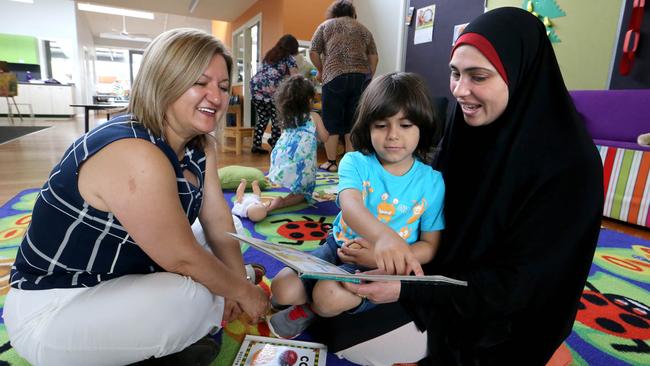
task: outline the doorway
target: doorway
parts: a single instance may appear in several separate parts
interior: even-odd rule
[[[241,85],[242,89],[244,110],[243,115],[243,126],[250,127],[255,123],[251,116],[251,98],[249,86],[250,80],[256,73],[261,65],[260,55],[261,53],[261,22],[262,18],[261,14],[258,14],[243,25],[234,31],[232,37],[234,65],[233,85]]]

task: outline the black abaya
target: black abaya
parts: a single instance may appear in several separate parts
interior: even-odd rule
[[[468,287],[402,283],[399,303],[384,307],[397,316],[365,314],[361,317],[345,315],[322,323],[314,328],[316,335],[330,334],[320,338],[337,350],[365,341],[386,331],[386,323],[396,327],[412,318],[420,329],[428,331],[429,358],[422,363],[434,365],[543,365],[570,332],[594,252],[599,231],[603,201],[602,166],[595,147],[574,107],[563,81],[553,50],[542,23],[528,12],[517,8],[499,8],[480,16],[469,24],[463,32],[480,34],[494,47],[506,72],[510,99],[504,113],[491,124],[479,127],[467,126],[458,105],[446,137],[440,162],[447,189],[445,204],[446,228],[443,232],[440,248],[433,261],[425,266],[427,274],[440,274],[469,281]],[[365,329],[363,336],[349,337],[347,328]]]

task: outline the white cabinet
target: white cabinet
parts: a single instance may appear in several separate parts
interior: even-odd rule
[[[33,84],[18,84],[18,94],[15,98],[16,103],[18,103],[18,107],[23,115],[28,115],[29,111],[26,105],[19,105],[22,103],[27,103],[31,104],[35,115],[61,116],[70,116],[74,115],[74,110],[69,105],[74,103],[74,86],[70,85],[55,85]],[[0,114],[7,114],[7,104],[4,98],[0,98]]]
[[[49,86],[41,85],[28,85],[29,93],[34,114],[39,115],[44,115],[51,114],[52,108],[52,97],[51,90]]]
[[[69,116],[74,115],[75,112],[73,107],[69,105],[74,103],[73,91],[74,91],[72,86],[51,86],[48,88],[52,88],[52,114],[57,115],[65,115]]]

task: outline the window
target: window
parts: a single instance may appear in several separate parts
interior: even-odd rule
[[[69,42],[61,41],[46,41],[43,42],[46,58],[46,65],[47,69],[46,73],[46,78],[52,78],[62,83],[72,83],[73,65],[71,58],[73,53],[72,48]]]
[[[97,76],[96,85],[96,94],[111,94],[121,96],[128,96],[131,88],[131,72],[129,60],[129,51],[125,49],[105,48],[98,47],[96,50],[96,60],[95,64]]]
[[[130,74],[130,78],[131,86],[136,77],[140,67],[143,57],[143,55],[144,51],[130,50],[129,51],[129,58]]]
[[[241,84],[244,79],[244,33],[245,32],[241,31],[232,38],[234,38],[233,55],[236,62],[236,69],[234,77],[233,83],[237,84]]]

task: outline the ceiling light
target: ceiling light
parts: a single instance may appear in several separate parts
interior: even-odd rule
[[[93,12],[126,16],[147,19],[154,20],[154,14],[150,12],[139,11],[113,7],[96,5],[87,3],[78,3],[78,10]]]
[[[25,3],[33,4],[33,0],[12,0],[10,1]]]
[[[151,38],[142,36],[130,36],[132,35],[127,36],[111,33],[105,33],[103,32],[99,34],[99,38],[107,39],[122,40],[126,41],[147,42],[151,42],[152,40]]]

